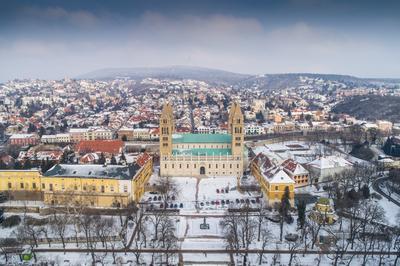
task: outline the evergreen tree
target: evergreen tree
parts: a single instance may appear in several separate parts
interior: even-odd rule
[[[14,165],[14,169],[21,169],[22,167],[21,168],[21,163],[19,161],[15,161]]]
[[[64,150],[62,155],[60,159],[60,163],[68,163],[68,154],[67,150]]]
[[[101,153],[100,157],[98,161],[98,164],[102,164],[102,165],[106,163],[106,159],[104,155],[104,153]]]
[[[297,205],[298,215],[298,226],[299,224],[300,228],[303,228],[305,223],[305,217],[306,219],[305,213],[306,209],[306,205],[304,201],[300,201]]]
[[[0,169],[7,169],[7,165],[5,164],[3,160],[0,159]]]
[[[110,164],[113,165],[117,165],[117,162],[115,157],[114,154],[113,154],[111,158],[111,160]]]
[[[362,188],[362,193],[364,198],[366,199],[370,197],[370,191],[369,187],[365,184]]]
[[[41,137],[46,134],[46,131],[44,127],[40,127],[39,130],[38,134],[39,136],[40,137]]]
[[[124,154],[124,152],[122,152],[119,159],[119,164],[122,164],[122,162],[126,162],[126,158]]]
[[[291,206],[290,203],[290,193],[288,185],[287,187],[286,185],[284,193],[281,200],[280,212],[282,217],[288,217],[288,212]]]
[[[31,169],[32,167],[32,163],[30,159],[28,158],[27,158],[24,163],[23,168],[26,169]]]
[[[36,127],[31,123],[29,123],[28,130],[27,129],[28,133],[30,133],[36,132]]]

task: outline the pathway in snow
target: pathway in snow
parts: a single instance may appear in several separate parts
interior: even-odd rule
[[[197,177],[196,180],[196,187],[195,200],[196,206],[195,204],[196,212],[198,213],[200,212],[198,200],[199,186],[201,178],[199,177]]]
[[[179,240],[181,241],[180,244],[180,250],[182,250],[182,246],[185,240],[185,239],[187,236],[189,230],[189,226],[188,219],[186,219],[186,224],[185,231],[183,237]],[[179,265],[184,265],[183,255],[181,251],[179,254]]]

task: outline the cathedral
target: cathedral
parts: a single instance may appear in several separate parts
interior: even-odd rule
[[[244,134],[244,121],[242,112],[238,103],[234,102],[231,106],[229,114],[228,125],[228,134],[175,134],[173,110],[170,103],[164,104],[160,120],[160,175],[166,177],[211,177],[234,176],[239,178],[242,176],[245,157]]]

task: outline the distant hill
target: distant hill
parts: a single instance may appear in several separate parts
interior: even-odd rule
[[[89,79],[108,80],[123,77],[139,80],[146,78],[173,79],[192,79],[199,80],[214,84],[221,84],[232,85],[237,88],[246,87],[257,87],[263,90],[275,90],[290,87],[295,87],[301,84],[300,77],[304,77],[334,81],[340,82],[350,86],[372,86],[379,85],[383,83],[389,83],[400,84],[400,79],[365,79],[347,75],[307,73],[268,74],[262,75],[257,75],[241,74],[222,70],[199,67],[187,66],[172,66],[168,67],[129,68],[110,68],[98,70],[78,76],[77,79]]]
[[[333,112],[338,113],[345,113],[354,116],[359,119],[371,120],[382,119],[393,121],[400,121],[400,97],[394,96],[389,96],[370,95],[366,96],[357,96],[351,97],[343,102],[336,105],[332,110]]]
[[[169,67],[136,68],[111,68],[98,70],[76,77],[79,79],[97,79],[101,80],[114,79],[118,77],[127,77],[133,79],[155,78],[166,79],[192,79],[204,81],[212,83],[223,84],[233,84],[241,80],[251,77],[251,75],[241,74],[221,70],[198,67],[185,66],[173,66]]]

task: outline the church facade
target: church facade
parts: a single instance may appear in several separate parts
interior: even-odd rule
[[[160,119],[160,175],[164,177],[212,177],[231,176],[242,177],[245,153],[244,140],[244,126],[243,115],[238,103],[233,103],[230,109],[228,123],[228,134],[175,134],[173,110],[170,103],[165,103],[162,112]]]

